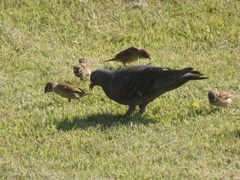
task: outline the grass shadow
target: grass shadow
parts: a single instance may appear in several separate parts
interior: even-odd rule
[[[205,108],[198,108],[194,109],[196,108],[191,108],[188,112],[188,116],[191,117],[200,116],[204,116],[212,114],[215,114],[219,112],[220,111],[219,108],[207,108],[203,107]]]
[[[116,115],[106,114],[94,114],[87,117],[83,118],[81,118],[76,116],[71,118],[66,118],[57,124],[57,129],[60,130],[64,131],[68,131],[80,128],[81,129],[87,129],[93,127],[99,128],[103,130],[107,129],[114,126],[124,125],[126,126],[130,126],[138,124],[142,124],[146,125],[151,123],[155,123],[155,120],[142,116],[124,117],[120,117]]]
[[[240,129],[236,129],[231,131],[226,131],[226,130],[219,133],[214,134],[214,138],[216,136],[217,137],[226,138],[228,140],[231,138],[236,138],[240,139]]]
[[[237,138],[240,138],[240,129],[237,129],[234,133]]]
[[[238,130],[233,131],[234,136],[238,138],[240,138],[240,129],[236,129]]]

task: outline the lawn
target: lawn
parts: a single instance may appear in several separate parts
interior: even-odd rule
[[[240,95],[240,0],[204,0],[200,1],[188,0],[105,0],[100,1],[78,0],[35,1],[31,0],[1,0],[0,5],[0,143],[0,179],[93,179],[192,179],[240,179],[240,100],[236,99],[228,108],[213,107],[209,104],[207,96],[208,91],[216,88]],[[191,67],[205,74],[207,80],[189,82],[176,90],[166,93],[151,103],[142,117],[137,112],[128,118],[118,118],[127,111],[127,107],[108,99],[100,87],[95,87],[92,92],[96,95],[83,97],[80,101],[69,102],[53,93],[44,94],[44,86],[48,81],[67,82],[88,92],[89,80],[83,81],[73,75],[72,65],[77,64],[79,57],[85,57],[91,65],[92,69],[104,68],[117,69],[123,67],[122,63],[114,62],[103,63],[118,52],[130,46],[143,47],[150,51],[154,66],[168,67],[172,69]],[[140,59],[133,64],[148,64],[148,59]]]

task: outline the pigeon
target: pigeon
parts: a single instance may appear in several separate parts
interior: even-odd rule
[[[215,106],[227,107],[233,100],[233,99],[238,98],[240,97],[235,95],[234,95],[231,93],[224,91],[212,90],[208,92],[208,97],[210,104],[211,104]]]
[[[106,69],[98,69],[93,72],[90,77],[90,81],[89,89],[93,89],[94,86],[101,86],[106,95],[111,99],[122,105],[128,105],[128,109],[124,116],[126,117],[131,115],[135,110],[136,106],[139,106],[141,115],[145,112],[147,105],[161,95],[167,92],[175,89],[181,86],[187,82],[191,80],[195,80],[208,79],[202,76],[204,75],[197,71],[193,71],[191,67],[180,70],[172,70],[168,68],[154,67],[146,65],[138,65],[124,68],[114,71]]]
[[[45,87],[45,93],[50,92],[54,92],[60,96],[64,98],[67,98],[70,103],[71,101],[71,99],[78,99],[78,100],[82,97],[86,95],[90,95],[92,93],[87,93],[83,90],[80,88],[75,87],[66,83],[60,83],[52,82],[48,82]]]
[[[86,59],[80,58],[79,60],[79,64],[73,66],[73,73],[82,80],[89,79],[90,77],[91,72],[90,65],[84,60]]]
[[[130,63],[139,59],[140,58],[147,58],[151,60],[149,52],[147,52],[147,50],[140,48],[134,47],[130,47],[120,52],[113,58],[109,60],[103,62],[113,61],[122,62],[126,67],[126,63]]]

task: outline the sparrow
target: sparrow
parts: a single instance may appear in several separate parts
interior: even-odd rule
[[[148,104],[153,101],[158,97],[163,94],[167,92],[175,89],[181,86],[191,80],[197,80],[208,79],[202,76],[204,75],[197,71],[195,71],[191,68],[187,68],[179,70],[172,70],[168,68],[164,68],[145,65],[137,65],[139,66],[134,66],[120,69],[116,71],[105,69],[100,69],[96,70],[91,74],[90,79],[90,84],[89,89],[92,90],[94,86],[100,86],[103,90],[107,97],[115,101],[120,104],[124,105],[128,105],[128,109],[124,116],[126,117],[131,115],[135,110],[137,106],[140,108],[140,114],[144,113]]]
[[[75,87],[66,83],[60,83],[52,82],[48,82],[45,87],[45,89],[44,93],[50,92],[54,92],[60,96],[64,98],[67,98],[70,103],[71,101],[71,99],[75,99],[79,100],[82,97],[88,95],[92,94],[91,93],[87,93],[83,90],[80,88]]]
[[[130,63],[137,60],[141,58],[147,58],[151,60],[149,52],[147,52],[147,50],[140,48],[134,47],[130,47],[122,51],[117,54],[116,55],[115,57],[109,60],[104,61],[104,62],[113,61],[122,62],[126,67],[126,63]]]
[[[80,58],[79,60],[79,64],[73,66],[73,73],[82,80],[89,79],[90,77],[91,72],[90,65],[84,60],[86,59]]]
[[[208,97],[210,104],[211,104],[215,106],[227,107],[233,100],[235,98],[239,98],[239,96],[234,95],[231,93],[224,91],[212,90],[208,92]]]

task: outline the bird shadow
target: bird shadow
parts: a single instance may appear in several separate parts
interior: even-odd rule
[[[156,123],[155,120],[142,116],[128,117],[121,117],[116,115],[104,114],[94,114],[83,118],[76,116],[69,118],[65,118],[57,124],[57,129],[59,130],[66,131],[70,131],[76,129],[81,129],[96,128],[100,128],[101,130],[105,130],[111,127],[123,125],[126,126],[130,126],[140,124],[147,125],[152,123]]]

